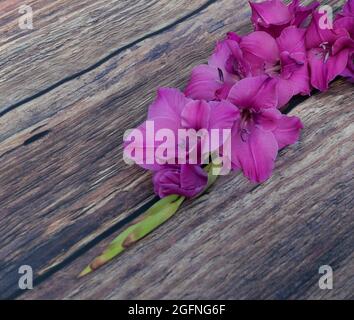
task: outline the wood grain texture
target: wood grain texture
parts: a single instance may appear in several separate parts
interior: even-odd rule
[[[145,117],[148,104],[153,100],[157,86],[184,86],[192,66],[205,61],[210,54],[216,40],[229,30],[245,33],[251,29],[248,6],[242,1],[230,1],[223,0],[215,3],[170,28],[145,39],[111,57],[108,61],[87,72],[66,82],[35,99],[21,105],[0,118],[0,267],[0,297],[8,297],[17,289],[18,267],[23,264],[33,265],[36,276],[44,275],[54,266],[81,249],[87,244],[153,197],[150,175],[136,167],[128,167],[122,162],[121,145],[123,131],[137,125]],[[87,41],[74,45],[81,35],[73,28],[67,31],[68,39],[74,41],[67,49],[67,53],[81,51],[87,46],[95,46],[90,40],[96,34],[88,29],[92,36]],[[253,185],[238,177],[233,192],[242,198],[253,189]],[[108,1],[96,1],[93,5],[70,13],[68,17],[88,16],[97,9],[96,4],[104,4]],[[42,1],[43,8],[52,3],[52,18],[59,16],[64,8],[59,6],[66,1]],[[161,19],[162,25],[171,21],[155,9],[153,21]],[[145,11],[128,11],[140,21],[145,21]],[[125,42],[133,41],[135,33],[129,31],[131,26],[127,25]],[[48,77],[47,69],[34,72],[35,77]],[[1,2],[13,6],[12,11],[5,7],[8,13],[13,11],[17,1]],[[0,90],[0,99],[8,99],[8,94]],[[328,1],[338,7],[345,1]],[[56,47],[52,40],[49,51],[55,52]],[[146,34],[137,31],[139,38]],[[23,79],[30,82],[28,73]],[[173,17],[173,13],[166,12],[166,16]],[[113,49],[106,42],[108,52]],[[34,45],[28,37],[29,46]],[[57,50],[58,59],[63,59]],[[149,32],[156,30],[146,27]],[[56,59],[54,54],[49,58]],[[74,2],[83,5],[81,1]]]
[[[209,194],[189,203],[174,217],[152,234],[98,272],[79,280],[75,278],[84,265],[98,253],[107,242],[94,249],[21,298],[74,299],[235,299],[253,299],[340,298],[354,299],[354,285],[353,253],[354,233],[354,204],[353,199],[354,177],[354,117],[352,85],[339,81],[333,85],[329,92],[312,97],[297,107],[292,113],[302,118],[305,126],[301,140],[296,144],[283,150],[278,159],[274,174],[271,179],[246,193],[239,193],[243,180],[239,174],[220,178]],[[334,290],[321,291],[318,286],[318,268],[325,264],[331,265],[334,270]]]
[[[0,104],[0,112],[10,106],[51,86],[59,81],[92,66],[101,59],[122,48],[170,24],[200,8],[208,0],[179,0],[175,1],[153,0],[121,0],[117,1],[107,0],[31,0],[25,1],[21,0],[9,1],[1,1],[0,8],[0,41],[1,63],[0,92],[7,93],[1,95]],[[21,16],[19,12],[19,6],[29,4],[33,10],[33,30],[20,30],[18,21]]]
[[[193,65],[206,61],[217,39],[227,31],[235,29],[245,32],[250,29],[248,7],[228,1],[220,1],[168,31],[146,40],[114,57],[93,71],[73,80],[14,110],[0,118],[1,131],[0,156],[0,183],[7,188],[0,188],[0,201],[2,209],[0,213],[0,264],[1,294],[7,296],[17,288],[18,267],[25,263],[33,265],[37,275],[42,274],[50,267],[57,264],[145,202],[153,197],[150,175],[136,167],[129,168],[122,160],[121,144],[124,131],[137,125],[145,117],[147,107],[154,97],[156,89],[159,85],[183,87]],[[236,9],[239,15],[233,14]]]
[[[200,63],[205,63],[215,44],[226,32],[233,30],[242,34],[251,31],[249,6],[241,1],[235,1],[219,0],[204,10],[168,30],[140,42],[114,56],[106,62],[93,70],[62,84],[48,93],[23,104],[0,118],[0,157],[4,153],[17,147],[32,137],[34,133],[39,133],[46,130],[47,122],[59,118],[63,121],[74,113],[78,114],[93,105],[112,103],[123,105],[125,99],[144,112],[139,112],[140,118],[133,120],[132,126],[142,120],[147,105],[152,99],[157,87],[162,86],[177,86],[183,88],[192,67]],[[332,5],[334,9],[340,8],[345,1],[330,0],[322,2]],[[0,90],[0,99],[6,99],[9,93]]]

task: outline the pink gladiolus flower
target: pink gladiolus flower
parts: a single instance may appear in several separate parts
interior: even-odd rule
[[[239,110],[239,114],[232,131],[231,141],[232,147],[232,165],[234,169],[241,169],[246,177],[255,182],[262,182],[270,177],[279,148],[280,149],[297,141],[301,130],[303,126],[299,118],[282,115],[277,108],[277,94],[275,82],[266,76],[260,76],[244,79],[235,84],[230,91],[228,100],[237,106]]]
[[[261,31],[254,32],[242,38],[240,45],[245,60],[249,63],[252,75],[255,76],[265,74],[272,78],[276,82],[276,86],[278,95],[278,107],[284,106],[295,94],[303,94],[308,95],[310,92],[310,88],[304,39],[305,30],[291,26],[284,29],[279,37],[275,39],[265,32]]]
[[[334,25],[336,29],[340,28],[344,28],[348,31],[350,35],[352,40],[354,40],[354,0],[348,0],[343,9],[341,13],[338,14],[335,20]],[[354,82],[354,50],[351,50],[347,66],[343,72],[342,71],[341,76],[348,77],[350,81]]]
[[[202,99],[217,100],[221,98],[225,98],[229,92],[233,84],[242,79],[250,76],[267,75],[275,80],[277,85],[278,95],[278,107],[285,105],[295,94],[310,94],[310,89],[304,38],[305,31],[292,26],[284,29],[280,36],[276,39],[264,31],[257,31],[243,37],[242,38],[233,33],[229,33],[226,39],[218,44],[215,52],[208,66],[199,66],[194,69],[189,83],[185,91],[187,96],[197,99]]]
[[[346,4],[343,7],[343,13],[341,13],[345,16],[349,16],[349,15],[353,16],[354,12],[354,0],[347,0]]]
[[[342,73],[350,63],[349,59],[353,52],[354,43],[346,29],[335,25],[333,29],[320,28],[320,22],[321,16],[317,11],[313,15],[313,19],[306,32],[305,42],[308,50],[308,60],[310,68],[311,80],[312,86],[322,91],[324,91],[328,89],[329,82]]]
[[[343,9],[337,16],[334,23],[336,29],[337,28],[343,28],[347,30],[352,38],[354,38],[354,0],[348,0]]]
[[[293,0],[291,4],[287,5],[280,0],[271,0],[258,3],[250,2],[252,10],[252,21],[256,31],[266,31],[274,37],[278,37],[285,28],[289,26],[293,26],[300,27],[306,19],[319,5],[317,1],[307,6],[301,6],[299,0]]]
[[[194,165],[166,165],[160,170],[154,173],[153,179],[154,189],[155,193],[161,198],[165,197],[169,195],[176,194],[181,195],[187,197],[191,197],[195,196],[203,190],[207,184],[208,178],[207,174],[200,166]]]
[[[167,129],[171,130],[173,135],[177,136],[178,129],[181,128],[181,115],[182,111],[187,103],[194,101],[185,97],[178,89],[166,88],[158,88],[157,96],[154,102],[150,105],[147,120],[152,120],[154,125],[153,132],[153,137],[148,136],[149,123],[146,121],[140,125],[137,129],[142,135],[142,141],[139,142],[140,148],[139,150],[135,145],[135,157],[131,159],[137,162],[137,164],[148,170],[158,170],[162,168],[162,165],[158,163],[155,157],[155,151],[163,142],[156,142],[154,138],[156,136],[156,132],[161,129]],[[175,154],[176,148],[176,142],[172,141],[170,145],[165,145],[168,150],[172,150]],[[127,146],[132,142],[131,141],[125,142],[125,152]],[[126,157],[130,158],[131,154],[126,154]]]
[[[210,58],[207,65],[199,65],[193,69],[190,80],[185,90],[185,96],[195,99],[203,99],[209,101],[226,99],[232,86],[239,80],[250,75],[249,70],[244,69],[244,66],[242,62],[242,53],[239,49],[230,47],[227,39],[217,43],[214,53]],[[233,38],[238,36],[233,34]]]
[[[238,109],[232,104],[225,100],[217,102],[212,101],[208,102],[201,100],[194,100],[187,98],[178,89],[166,88],[159,88],[156,100],[152,103],[149,109],[147,121],[137,128],[144,138],[141,147],[141,153],[135,150],[135,154],[140,154],[141,159],[135,155],[134,160],[143,168],[155,171],[153,179],[156,193],[161,197],[171,194],[177,194],[188,197],[192,197],[201,191],[207,182],[207,175],[200,166],[201,163],[189,163],[188,158],[188,154],[184,155],[187,160],[187,164],[179,164],[178,160],[181,142],[177,138],[179,134],[179,129],[193,129],[197,132],[201,129],[209,131],[215,129],[231,129],[238,114]],[[160,129],[168,129],[174,137],[170,144],[165,141],[157,142],[154,139],[153,144],[148,138],[148,127],[152,122],[154,125],[154,131],[152,135],[154,138]],[[172,154],[175,156],[172,162],[161,164],[155,156],[155,152],[162,143],[167,150],[173,150]],[[191,146],[189,141],[188,149],[182,149],[186,152],[190,152],[193,147],[199,148],[201,145]],[[188,141],[181,141],[185,146]],[[148,157],[149,151],[152,158]],[[218,144],[215,148],[219,148]]]
[[[177,160],[182,157],[188,162],[189,152],[198,148],[199,158],[190,164],[202,164],[201,157],[202,147],[203,141],[196,141],[197,145],[191,145],[191,141],[179,140],[180,136],[180,129],[194,129],[197,134],[200,130],[204,130],[208,133],[214,129],[231,129],[237,116],[237,109],[229,102],[225,100],[216,102],[207,102],[203,100],[194,100],[187,98],[178,89],[166,88],[159,88],[156,99],[149,108],[147,121],[138,127],[143,137],[143,143],[141,143],[141,152],[134,152],[137,154],[134,159],[138,164],[147,169],[154,170],[160,170],[166,162],[161,164],[156,157],[156,150],[162,145],[166,149],[168,154],[172,154],[173,158],[166,160],[171,160],[170,164],[181,163]],[[174,139],[163,141],[156,141],[156,135],[161,129],[168,130]],[[153,123],[153,133],[148,137],[149,128]],[[214,150],[221,146],[222,142],[220,140],[220,145],[214,145]],[[209,135],[204,139],[209,139],[213,135]],[[183,151],[188,154],[179,154]],[[125,155],[129,158],[129,153]],[[209,154],[210,149],[206,150]]]
[[[349,81],[354,83],[354,52],[352,52],[348,61],[348,63],[346,67],[342,73],[340,75],[344,77],[348,78]]]

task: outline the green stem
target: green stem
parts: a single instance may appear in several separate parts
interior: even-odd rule
[[[185,197],[177,195],[171,195],[161,199],[151,207],[141,216],[135,220],[111,242],[105,251],[91,262],[78,276],[81,277],[90,273],[108,262],[121,253],[126,249],[141,239],[161,225],[171,217],[174,215],[185,199]],[[211,162],[205,169],[208,173],[208,184],[202,194],[216,181],[217,175],[213,174],[213,167],[215,171],[215,168]]]

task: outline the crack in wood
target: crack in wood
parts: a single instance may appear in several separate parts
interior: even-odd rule
[[[133,211],[130,215],[119,221],[90,240],[75,251],[70,252],[68,256],[61,261],[45,268],[35,279],[35,284],[38,285],[45,281],[57,272],[69,265],[99,243],[122,228],[126,227],[129,222],[139,216],[151,205],[157,201],[156,197],[149,202],[137,210]],[[308,96],[295,96],[283,111],[284,113],[288,113],[309,98]],[[26,140],[24,146],[27,141],[27,145],[42,138],[46,135],[44,131],[35,135]],[[11,298],[16,298],[23,294],[24,292],[20,290],[10,294],[9,300]],[[172,25],[171,25],[154,32],[149,36],[158,34],[164,32],[161,30],[172,28]],[[130,47],[136,45],[136,43],[145,40],[144,37],[124,47]],[[199,9],[192,12],[191,16],[204,9],[199,8]],[[186,16],[178,20],[181,22],[189,18]],[[163,50],[158,49],[155,53],[160,54]],[[72,80],[81,75],[80,74],[64,82]],[[31,134],[42,127],[42,125],[31,132]],[[91,71],[93,68],[84,72],[80,71],[81,74]],[[30,99],[31,100],[35,99],[37,95],[33,95]],[[251,192],[258,188],[260,184],[251,190]],[[151,195],[143,201],[150,199],[152,195]],[[120,51],[115,53],[117,54],[122,51],[123,46]],[[217,1],[209,1],[210,4]],[[179,23],[174,22],[174,26]],[[104,61],[99,64],[102,64],[106,61]],[[99,157],[105,156],[104,154]],[[115,55],[111,55],[112,58]],[[318,94],[315,91],[314,94]],[[61,84],[58,84],[59,87]]]
[[[37,286],[41,283],[60,270],[68,265],[82,255],[95,246],[100,242],[124,227],[130,223],[141,215],[149,208],[160,199],[156,196],[138,209],[132,213],[109,228],[79,249],[62,261],[51,268],[49,267],[48,271],[36,277],[33,282],[34,286]],[[4,299],[12,300],[16,299],[25,292],[19,289]]]
[[[51,130],[47,130],[43,131],[39,133],[32,136],[31,137],[24,141],[23,145],[26,146],[34,142],[43,138],[49,134]]]
[[[133,47],[147,39],[154,37],[168,30],[173,28],[181,23],[198,14],[216,2],[218,0],[208,0],[205,4],[201,6],[197,9],[182,17],[162,28],[153,32],[149,33],[130,43],[126,45],[115,50],[92,65],[59,81],[55,83],[40,91],[33,95],[23,99],[14,104],[9,106],[0,112],[0,117],[1,117],[17,108],[46,94],[58,87],[79,77],[97,68],[105,63],[122,52]]]
[[[160,199],[156,196],[154,198],[129,215],[112,226],[100,234],[92,240],[74,252],[62,261],[52,267],[48,267],[48,271],[39,276],[35,278],[34,283],[35,287],[40,284],[50,277],[55,273],[59,271],[65,267],[95,246],[99,243],[107,238],[116,232],[125,227],[135,219],[142,215],[145,211]],[[292,110],[297,106],[306,100],[311,96],[294,96],[287,105],[292,107],[291,108],[287,107],[282,113],[288,113]],[[5,299],[16,299],[21,296],[23,292],[22,289],[15,292],[10,296]],[[258,183],[250,192],[254,191],[256,189],[262,185]],[[33,137],[29,139],[28,140],[32,139]]]

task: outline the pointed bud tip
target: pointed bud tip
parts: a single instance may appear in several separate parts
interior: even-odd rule
[[[81,278],[90,273],[93,271],[90,266],[90,265],[86,267],[78,276],[78,278]]]

